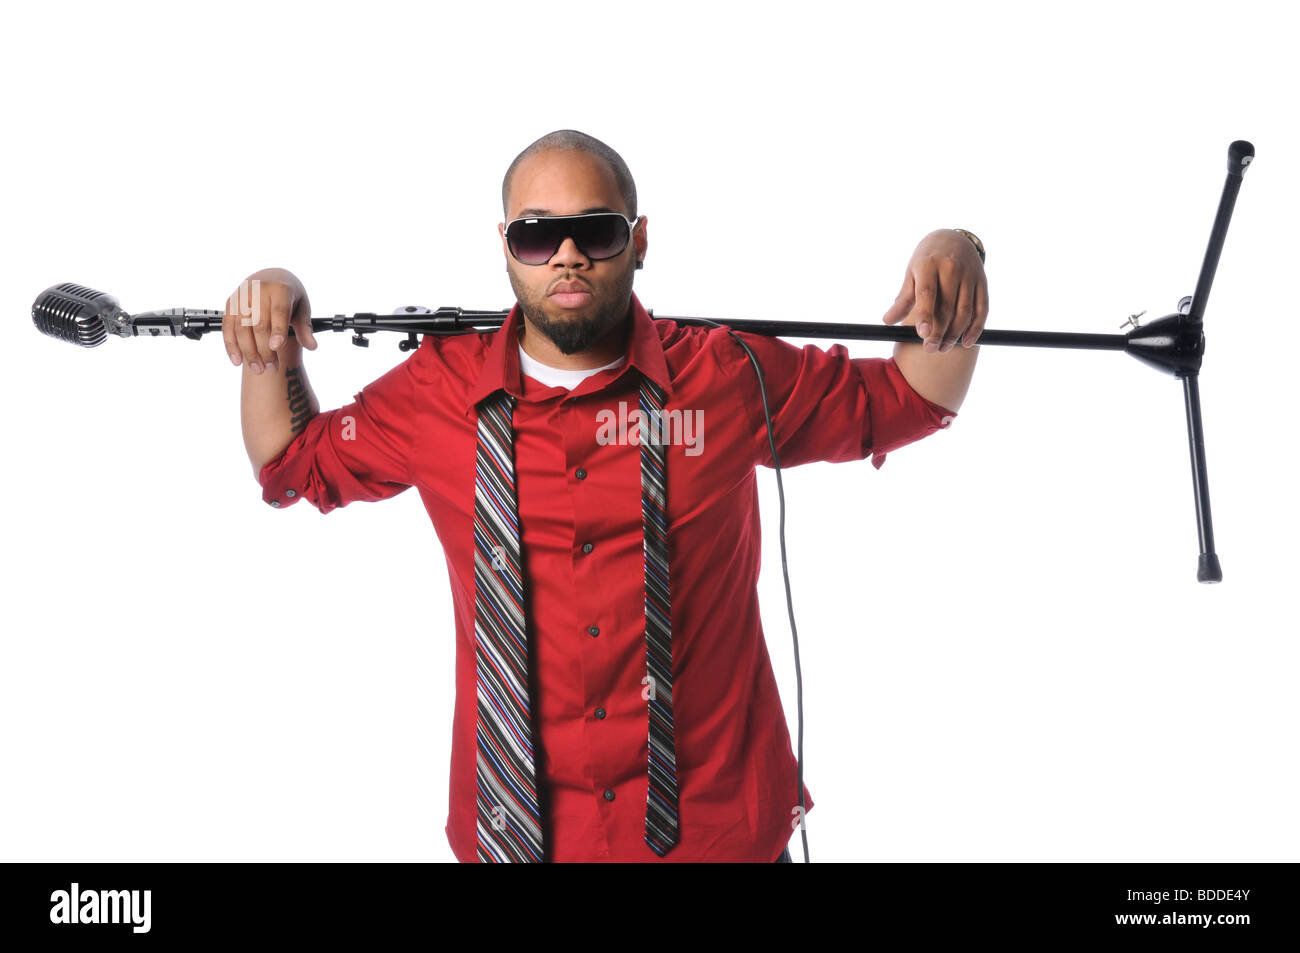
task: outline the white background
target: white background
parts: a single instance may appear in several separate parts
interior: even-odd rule
[[[1214,527],[1225,582],[1201,585],[1181,383],[1119,353],[986,346],[954,427],[890,455],[885,466],[814,464],[784,472],[790,569],[801,649],[810,853],[816,861],[1297,861],[1296,535],[1292,373],[1296,309],[1296,77],[1282,4],[1096,3],[1065,10],[1033,3],[547,5],[261,4],[46,4],[7,9],[0,41],[5,141],[2,302],[5,316],[4,636],[0,649],[0,859],[56,861],[285,860],[452,860],[446,837],[454,632],[445,559],[416,492],[322,516],[307,504],[279,512],[263,504],[240,438],[239,379],[219,340],[116,340],[84,350],[38,334],[29,315],[42,289],[69,280],[113,293],[125,309],[220,308],[242,278],[263,266],[289,267],[306,283],[316,316],[419,305],[495,309],[513,304],[498,237],[501,175],[521,148],[553,128],[580,128],[618,149],[634,172],[651,245],[635,291],[658,314],[878,322],[898,292],[914,245],[933,228],[967,227],[987,245],[992,328],[1117,333],[1128,314],[1168,315],[1194,288],[1235,138],[1255,143],[1209,302],[1202,393]],[[798,730],[794,666],[781,572],[775,474],[761,469],[764,622],[793,737]],[[323,408],[337,407],[404,357],[388,333],[363,350],[325,333],[307,365]],[[854,356],[888,356],[891,344],[856,342]]]

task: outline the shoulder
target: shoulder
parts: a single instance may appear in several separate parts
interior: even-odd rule
[[[420,344],[408,357],[405,363],[414,378],[423,383],[436,384],[443,383],[450,377],[463,380],[477,374],[493,341],[496,330],[453,334],[424,334]]]
[[[704,352],[721,362],[738,355],[743,357],[743,351],[732,336],[730,328],[703,324],[683,323],[670,318],[653,318],[666,358],[684,361]]]

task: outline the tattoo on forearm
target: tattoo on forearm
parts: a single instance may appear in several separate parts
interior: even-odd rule
[[[304,428],[311,416],[306,388],[304,387],[299,366],[289,368],[284,372],[287,385],[287,396],[290,411],[293,415],[291,419],[291,430],[295,435]]]

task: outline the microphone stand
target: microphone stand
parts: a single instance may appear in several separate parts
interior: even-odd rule
[[[1077,333],[990,329],[983,331],[977,344],[1125,351],[1147,365],[1182,380],[1200,553],[1196,575],[1199,582],[1218,583],[1223,577],[1214,545],[1198,380],[1205,344],[1203,325],[1204,312],[1243,175],[1255,156],[1253,144],[1239,139],[1229,145],[1226,179],[1193,296],[1181,298],[1176,312],[1142,325],[1131,315],[1132,329],[1124,334]],[[109,332],[122,337],[182,336],[197,340],[204,334],[223,331],[224,311],[177,308],[132,315],[123,312],[113,296],[67,282],[47,289],[33,304],[33,321],[43,333],[91,348],[103,342]],[[309,319],[313,333],[353,330],[352,343],[368,347],[367,333],[391,330],[409,335],[397,345],[404,352],[420,346],[416,335],[477,333],[499,329],[510,310],[476,311],[453,307],[428,308],[409,306],[393,314],[361,313]],[[914,326],[772,320],[719,320],[682,316],[658,316],[682,324],[718,326],[767,336],[846,340],[918,341]]]

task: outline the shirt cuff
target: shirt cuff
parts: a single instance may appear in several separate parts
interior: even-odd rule
[[[911,386],[892,356],[887,361],[854,360],[867,380],[868,395],[873,395],[868,408],[871,416],[871,446],[872,464],[877,470],[885,463],[887,453],[923,438],[939,430],[949,428],[957,413],[922,396]]]
[[[312,464],[312,454],[303,452],[316,438],[329,414],[321,413],[309,420],[307,426],[295,436],[279,455],[266,463],[259,472],[257,479],[263,489],[262,498],[264,502],[275,508],[290,506],[302,499],[308,486]]]

